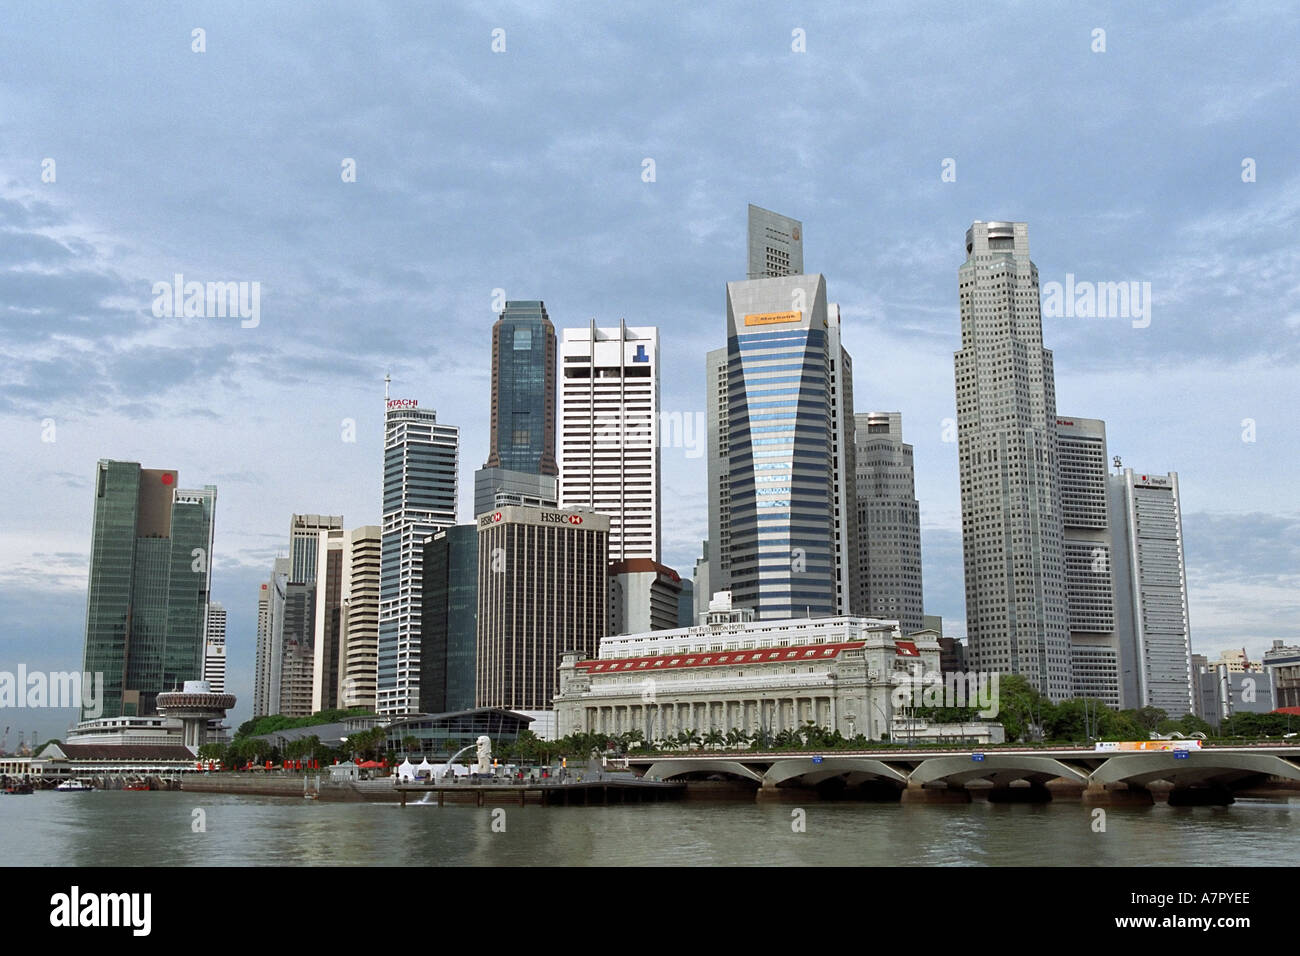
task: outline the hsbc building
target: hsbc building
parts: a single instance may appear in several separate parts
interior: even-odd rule
[[[552,710],[552,699],[558,691],[560,655],[565,651],[581,650],[585,656],[594,656],[607,628],[609,517],[595,512],[523,506],[504,506],[478,516],[478,591],[476,707],[499,707],[533,714]]]

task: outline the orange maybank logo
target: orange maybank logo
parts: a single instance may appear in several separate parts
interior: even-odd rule
[[[744,318],[744,325],[749,326],[782,323],[798,322],[802,320],[802,311],[746,314]]]

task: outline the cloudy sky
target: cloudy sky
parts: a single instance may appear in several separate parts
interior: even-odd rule
[[[256,587],[286,543],[291,512],[343,513],[348,526],[379,521],[383,377],[461,430],[461,517],[468,521],[474,469],[485,459],[493,295],[544,300],[556,326],[620,320],[661,328],[664,411],[702,414],[705,352],[724,343],[724,282],[744,277],[747,202],[803,220],[806,269],[825,273],[854,360],[857,410],[899,410],[916,455],[928,608],[964,634],[956,444],[942,440],[954,411],[953,352],[960,344],[956,276],[973,219],[1025,220],[1042,281],[1150,282],[1153,302],[1149,328],[1123,318],[1045,318],[1062,414],[1106,419],[1111,452],[1139,470],[1180,472],[1194,651],[1245,646],[1255,657],[1275,638],[1300,641],[1300,527],[1294,410],[1300,402],[1300,128],[1295,124],[1297,20],[1286,6],[1248,5],[881,4],[857,13],[815,3],[651,4],[409,3],[30,5],[12,10],[0,35],[0,655],[0,670],[77,668],[81,663],[94,465],[102,456],[179,469],[182,487],[218,485],[214,594],[230,611],[231,682],[238,721],[250,714]],[[664,450],[665,562],[689,571],[706,530],[705,460],[681,448]],[[260,282],[260,319],[155,317],[152,286],[180,273],[188,280]],[[62,735],[67,714],[29,711],[0,716],[17,729]]]

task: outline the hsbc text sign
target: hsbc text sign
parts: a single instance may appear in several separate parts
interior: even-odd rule
[[[576,526],[583,524],[583,517],[579,514],[560,512],[542,511],[526,515],[526,517],[535,519],[536,523]],[[478,528],[483,529],[502,522],[505,517],[502,511],[498,511],[483,515],[478,518]]]
[[[582,516],[575,514],[569,514],[558,512],[542,512],[539,517],[540,522],[544,524],[563,524],[578,525],[582,524]]]

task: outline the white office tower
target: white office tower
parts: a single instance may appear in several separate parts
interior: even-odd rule
[[[561,403],[559,477],[559,508],[564,509],[588,509],[610,517],[609,561],[645,558],[658,562],[661,542],[658,414],[659,392],[657,327],[600,327],[593,320],[587,328],[564,328],[561,345]]]
[[[291,518],[290,549],[290,583],[313,584],[317,579],[319,549],[323,540],[341,540],[343,533],[343,517],[336,515],[294,514]]]
[[[756,279],[803,274],[802,222],[750,204],[748,208],[748,258],[747,279]]]
[[[286,644],[285,625],[286,610],[289,605],[289,582],[291,563],[288,557],[281,557],[274,560],[272,574],[265,586],[267,590],[267,601],[266,638],[269,658],[267,668],[267,694],[264,715],[273,715],[282,713],[285,691],[284,669]],[[259,601],[259,618],[262,607]]]
[[[256,631],[255,668],[253,706],[253,718],[272,714],[271,697],[273,647],[271,597],[272,581],[262,582],[259,588]]]
[[[832,516],[835,569],[835,613],[842,616],[865,613],[860,607],[858,536],[858,508],[856,502],[856,456],[851,357],[842,346],[839,304],[827,303],[827,357],[830,368],[829,404],[832,420],[830,466],[832,477]]]
[[[343,599],[346,595],[346,582],[348,543],[341,525],[337,530],[320,530],[316,555],[312,674],[312,713],[340,708],[339,693],[343,641],[344,611]]]
[[[702,607],[706,607],[712,593],[731,590],[731,535],[730,524],[731,510],[729,469],[730,449],[729,406],[730,398],[728,349],[724,347],[707,352],[706,358],[706,386],[707,482],[709,499],[708,520],[708,538],[705,543],[704,558],[707,563],[707,587],[701,591],[698,580],[695,595],[697,614]]]
[[[1192,711],[1190,634],[1181,513],[1177,474],[1157,475],[1126,470],[1110,477],[1110,508],[1115,537],[1115,574],[1117,593],[1117,629],[1119,637],[1125,708],[1149,706],[1165,709],[1174,720]]]
[[[373,709],[376,702],[382,537],[381,526],[367,525],[352,530],[349,535],[343,599],[338,691],[339,707],[347,709],[361,707]]]
[[[1052,352],[1043,348],[1038,273],[1029,256],[1026,224],[1006,222],[975,222],[966,233],[966,260],[959,269],[962,348],[954,354],[967,625],[975,668],[1022,675],[1052,700],[1064,700],[1073,693],[1055,439],[1056,414]]]
[[[854,613],[876,618],[899,621],[903,634],[915,633],[924,627],[919,505],[915,495],[913,447],[903,442],[900,412],[868,412],[855,415],[858,576],[859,598]]]
[[[1074,697],[1098,700],[1117,710],[1121,705],[1120,659],[1118,638],[1115,629],[1115,591],[1112,573],[1114,545],[1108,505],[1108,461],[1104,421],[1058,415],[1056,422],[1062,521]]]
[[[226,640],[227,612],[222,604],[210,601],[207,611],[204,662],[202,679],[210,684],[213,693],[225,693],[227,667],[226,658]]]
[[[438,423],[434,410],[420,408],[416,399],[386,399],[381,576],[377,686],[377,713],[396,716],[420,713],[420,657],[423,543],[435,533],[456,523],[459,428]]]

